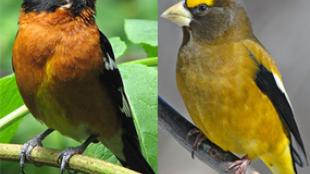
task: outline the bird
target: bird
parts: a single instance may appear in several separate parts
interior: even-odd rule
[[[176,67],[176,79],[177,87],[192,120],[207,138],[224,150],[243,156],[240,160],[231,163],[227,168],[237,174],[244,174],[251,161],[260,158],[273,174],[297,174],[296,164],[302,167],[308,163],[306,150],[294,116],[294,110],[284,86],[283,79],[272,56],[254,34],[245,6],[241,0],[186,0],[181,1],[165,10],[161,16],[182,28],[183,34],[183,41],[179,49]]]
[[[19,20],[19,26],[13,48],[13,55],[12,59],[17,85],[25,104],[36,119],[47,125],[48,129],[23,145],[22,151],[20,155],[20,165],[23,172],[24,164],[33,149],[37,146],[42,146],[42,140],[55,130],[64,135],[84,143],[80,147],[69,148],[61,153],[59,157],[62,174],[66,168],[69,160],[73,155],[82,153],[90,143],[102,142],[117,158],[123,166],[141,173],[150,174],[155,172],[142,154],[132,112],[124,87],[120,72],[116,64],[112,47],[108,39],[99,29],[95,20],[95,6],[96,0],[23,0]]]

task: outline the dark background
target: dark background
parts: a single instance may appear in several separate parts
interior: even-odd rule
[[[295,110],[296,118],[308,152],[310,153],[310,136],[309,131],[310,115],[310,66],[310,13],[309,8],[310,4],[310,0],[246,0],[246,4],[253,26],[256,35],[273,56],[277,63],[282,73],[287,91],[290,97]],[[175,66],[178,50],[182,36],[180,28],[164,19],[159,19],[159,59],[159,91],[160,95],[167,99],[176,109],[185,115],[187,114],[182,101],[175,86]],[[213,174],[215,172],[197,159],[193,160],[189,152],[185,150],[166,132],[161,130],[159,137],[159,173],[164,174],[186,174],[190,173]],[[159,0],[159,13],[162,13],[165,9],[179,1],[175,0]],[[259,162],[254,162],[254,166],[264,174],[268,174],[263,164]],[[310,168],[307,167],[298,171],[303,174],[310,173]]]

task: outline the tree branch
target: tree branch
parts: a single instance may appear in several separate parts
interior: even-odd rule
[[[125,62],[122,64],[140,64],[148,66],[157,66],[158,64],[158,57],[149,57],[151,58],[138,59],[131,61]]]
[[[9,114],[5,116],[0,119],[0,131],[7,127],[13,123],[17,120],[25,116],[29,113],[28,108],[24,105],[22,105],[22,106],[18,108]]]
[[[198,128],[185,119],[182,115],[175,110],[165,101],[159,96],[159,126],[163,129],[167,130],[184,148],[191,152],[192,152],[192,147],[195,142],[195,136],[188,137],[188,133],[193,130]],[[232,173],[232,171],[227,171],[229,164],[230,163],[239,159],[239,158],[230,152],[226,152],[206,138],[201,144],[195,152],[195,156],[218,172],[224,174]],[[251,168],[247,170],[247,174],[259,174],[258,172]]]
[[[138,173],[123,167],[106,162],[102,160],[97,159],[81,155],[74,155],[69,162],[69,169],[85,173],[94,174],[138,174]],[[42,165],[46,165],[55,167],[59,167],[58,158],[59,152],[53,150],[40,147],[36,147],[31,154],[31,162]],[[3,160],[15,161],[19,161],[19,155],[21,151],[22,146],[20,145],[4,144],[0,144],[0,159]]]

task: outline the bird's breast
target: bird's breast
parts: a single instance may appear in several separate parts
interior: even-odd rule
[[[108,91],[100,80],[100,74],[104,71],[103,56],[100,44],[99,31],[95,24],[87,24],[82,21],[74,21],[68,20],[52,25],[48,22],[46,22],[46,18],[52,19],[59,16],[45,16],[41,22],[37,19],[34,21],[29,17],[23,16],[20,22],[20,26],[13,49],[13,64],[15,71],[17,83],[25,103],[35,117],[45,123],[48,127],[56,129],[62,133],[76,139],[85,138],[85,134],[105,134],[101,137],[111,136],[119,127],[119,121],[116,115],[116,109],[112,103],[111,97]],[[41,14],[42,16],[51,14]]]

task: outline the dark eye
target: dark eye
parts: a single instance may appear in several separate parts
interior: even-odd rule
[[[200,5],[198,7],[198,11],[203,12],[207,10],[208,8],[209,7],[205,4]]]
[[[199,7],[194,8],[192,12],[194,13],[192,14],[199,16],[203,16],[207,14],[208,10],[209,7],[205,4],[202,4],[198,6]]]

